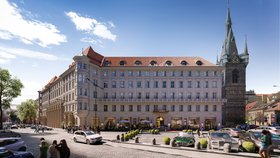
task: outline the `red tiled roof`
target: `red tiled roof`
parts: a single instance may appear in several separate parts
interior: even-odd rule
[[[278,102],[274,104],[273,103],[272,108],[269,108],[265,111],[277,111],[275,110],[280,111],[280,102]]]
[[[106,66],[114,67],[121,66],[121,67],[126,66],[150,66],[151,62],[151,61],[155,61],[157,64],[154,66],[166,66],[166,61],[170,61],[172,66],[185,66],[180,63],[184,60],[187,64],[186,66],[198,66],[195,62],[200,61],[203,63],[200,66],[218,66],[200,57],[105,57],[101,55],[96,52],[90,47],[89,47],[83,51],[83,54],[89,58],[92,63],[99,66],[103,66],[106,62],[110,63],[110,64]],[[139,60],[141,64],[138,65],[134,63]],[[120,65],[121,60],[122,61],[126,64]]]
[[[257,105],[257,101],[256,101],[246,104],[245,109],[246,107],[246,111],[251,109],[256,106],[254,105]]]

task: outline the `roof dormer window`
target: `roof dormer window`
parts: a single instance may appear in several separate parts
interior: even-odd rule
[[[196,64],[200,66],[201,65],[203,64],[202,61],[198,60],[197,62],[196,60]]]
[[[151,67],[152,66],[156,66],[157,64],[157,62],[153,60],[150,62]]]
[[[172,64],[173,63],[169,60],[165,62],[166,67],[167,66],[171,66]]]
[[[103,65],[106,66],[110,66],[111,65],[111,61],[106,60]]]
[[[126,61],[125,60],[121,60],[119,63],[120,66],[124,66],[126,63]]]
[[[137,65],[142,65],[142,62],[138,60],[136,60],[134,64]]]
[[[187,64],[187,63],[184,59],[182,62],[181,60],[181,65],[186,66]]]

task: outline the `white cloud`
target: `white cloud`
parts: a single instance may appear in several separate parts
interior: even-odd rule
[[[22,84],[23,82],[24,87],[21,92],[21,96],[20,96],[16,98],[11,102],[14,104],[19,104],[24,101],[26,101],[28,99],[34,99],[34,100],[38,98],[38,90],[42,89],[42,87],[43,83],[39,83],[34,81],[31,82],[30,80],[26,81],[27,80],[21,80]]]
[[[64,60],[62,61],[68,60],[72,60],[66,58],[58,57],[54,55],[42,52],[30,50],[18,48],[12,48],[0,46],[0,62],[1,64],[1,59],[3,64],[17,57],[18,56],[28,58],[38,59],[43,60],[51,61]],[[3,62],[3,61],[7,61],[5,62]]]
[[[46,47],[50,45],[60,45],[60,43],[65,42],[67,41],[65,35],[61,34],[59,30],[52,24],[32,19],[27,20],[29,19],[26,18],[31,16],[29,15],[28,15],[24,17],[23,12],[18,8],[16,4],[12,4],[10,3],[6,0],[1,0],[0,3],[0,35],[6,35],[4,36],[0,36],[1,39],[10,40],[14,38],[18,38],[21,41],[27,44],[37,44],[43,47]]]
[[[113,34],[104,23],[99,22],[93,18],[83,17],[78,14],[74,12],[70,11],[70,12],[65,13],[71,20],[75,25],[77,30],[82,31],[83,31],[88,34],[95,35],[102,38],[114,41],[116,40],[116,35]],[[111,27],[114,27],[114,25],[112,22],[108,22]]]

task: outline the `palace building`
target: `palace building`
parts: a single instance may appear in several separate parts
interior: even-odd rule
[[[90,46],[79,55],[73,57],[73,62],[68,69],[58,76],[53,77],[47,85],[43,89],[39,91],[39,119],[40,123],[53,127],[70,126],[82,126],[101,127],[107,129],[130,126],[151,126],[159,128],[164,127],[169,127],[175,129],[204,127],[206,129],[211,129],[219,126],[240,123],[245,119],[245,104],[246,68],[249,58],[247,43],[244,53],[239,55],[237,49],[231,25],[230,13],[228,9],[226,28],[226,35],[220,59],[214,64],[200,57],[107,57],[95,52]]]

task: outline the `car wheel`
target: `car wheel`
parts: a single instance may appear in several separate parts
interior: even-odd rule
[[[90,142],[87,138],[86,143],[86,144],[90,144]]]
[[[20,151],[26,151],[26,147],[21,147],[17,150]]]
[[[77,142],[77,139],[75,138],[73,138],[74,142]]]

